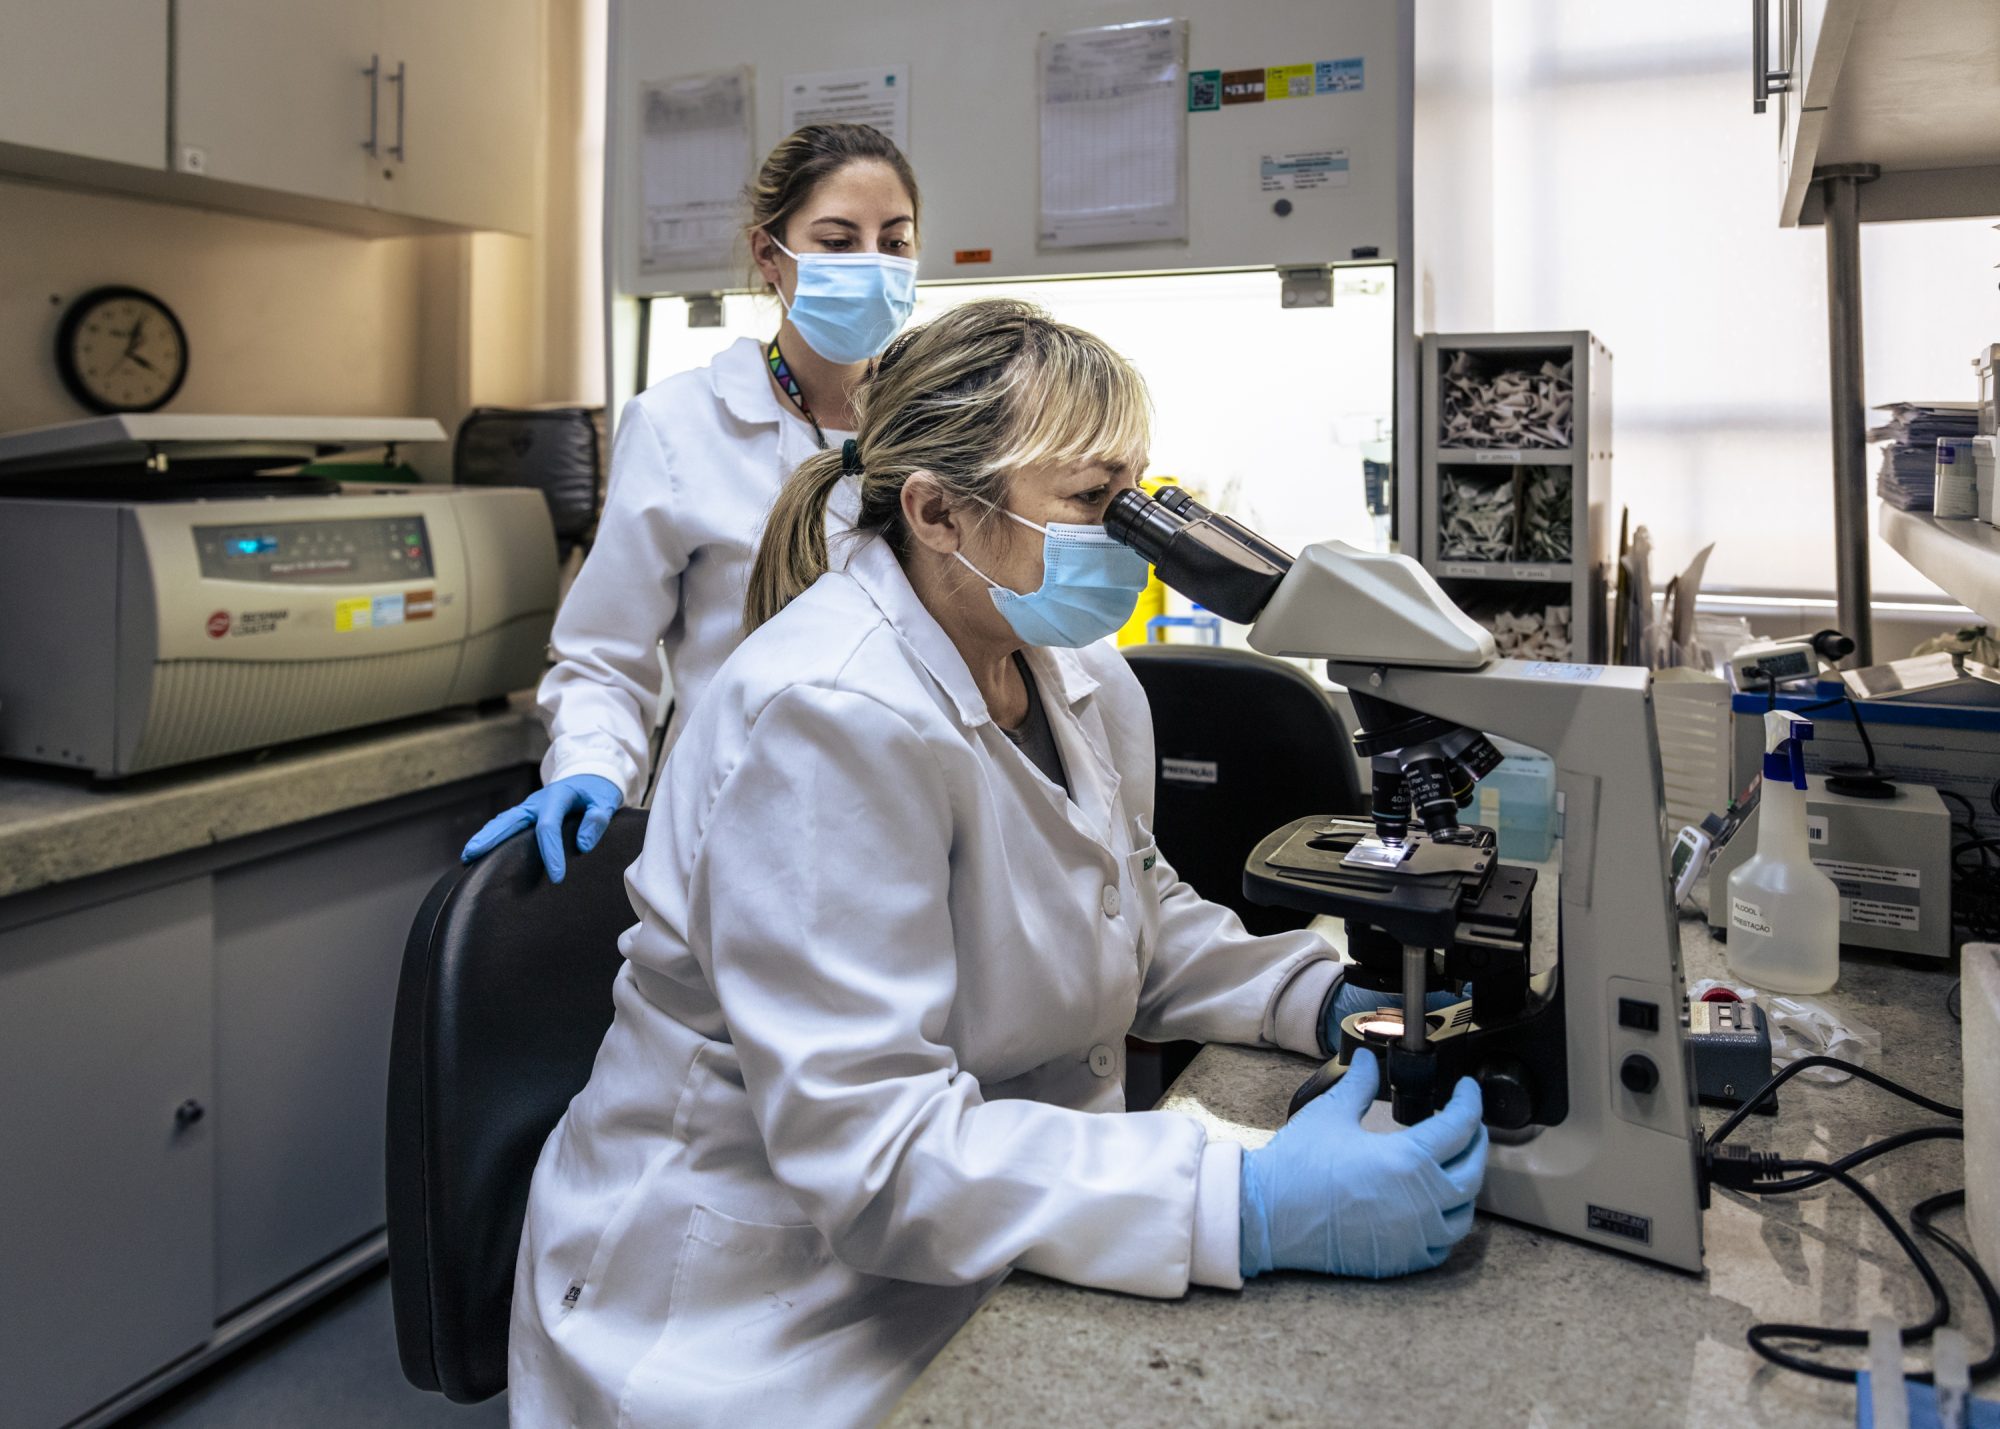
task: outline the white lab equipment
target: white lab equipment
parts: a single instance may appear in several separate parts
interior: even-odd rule
[[[1257,901],[1348,919],[1349,980],[1400,995],[1393,1018],[1343,1020],[1342,1053],[1299,1089],[1294,1107],[1341,1076],[1353,1045],[1377,1036],[1387,1054],[1389,1111],[1405,1125],[1438,1105],[1464,1075],[1478,1078],[1493,1139],[1481,1209],[1691,1271],[1703,1264],[1692,1076],[1680,1016],[1679,938],[1660,839],[1664,800],[1644,669],[1494,659],[1494,638],[1457,609],[1416,561],[1323,542],[1292,556],[1170,487],[1153,495],[1122,492],[1107,510],[1106,528],[1152,560],[1165,584],[1250,627],[1250,645],[1268,655],[1328,659],[1328,676],[1351,693],[1359,728],[1354,750],[1371,758],[1374,788],[1369,821],[1314,815],[1274,831],[1245,860],[1245,892]],[[1490,831],[1459,825],[1456,811],[1500,758],[1485,729],[1551,754],[1565,810],[1560,919],[1552,967],[1534,960],[1534,871],[1499,862]],[[1470,980],[1470,998],[1444,1011],[1426,1008],[1426,994]]]
[[[121,776],[507,695],[538,677],[557,592],[556,544],[545,498],[531,489],[349,484],[255,472],[302,462],[331,447],[443,439],[436,422],[179,416],[107,417],[0,438],[0,598],[10,616],[0,627],[1,756]]]

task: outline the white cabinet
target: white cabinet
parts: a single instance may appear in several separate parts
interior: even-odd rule
[[[194,878],[0,931],[0,1282],[0,1419],[23,1427],[66,1424],[157,1368],[201,1347],[214,1326],[213,1103],[213,937],[209,879]]]
[[[542,94],[541,0],[405,0],[385,6],[381,41],[385,75],[381,115],[385,142],[395,148],[378,167],[372,202],[389,211],[464,227],[529,233],[533,226]]]
[[[0,143],[154,168],[163,165],[167,140],[168,0],[6,0],[0,19]]]
[[[383,1228],[387,1066],[401,956],[414,911],[474,830],[533,785],[525,765],[65,885],[0,899],[0,1416],[7,1429],[56,1429],[122,1398],[121,1412],[197,1363],[210,1361],[339,1281]]]
[[[370,200],[372,163],[364,147],[377,120],[379,80],[364,73],[374,59],[380,23],[374,4],[336,4],[325,0],[178,0],[175,66],[176,131],[173,164],[178,170],[269,190],[362,205]]]
[[[1780,134],[1781,226],[1823,223],[1823,198],[1812,181],[1815,171],[1864,164],[1879,172],[1857,192],[1861,222],[1991,216],[2000,210],[2000,86],[1993,83],[1993,57],[2000,52],[2000,7],[1988,0],[1900,0],[1894,4],[1869,4],[1862,0],[1772,0],[1773,63],[1791,74]]]
[[[174,168],[255,188],[375,208],[385,213],[462,228],[530,231],[541,111],[541,0],[179,0],[176,56]]]

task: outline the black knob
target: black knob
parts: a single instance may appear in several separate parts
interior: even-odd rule
[[[175,1118],[178,1125],[182,1127],[190,1126],[202,1120],[205,1115],[205,1107],[197,1100],[191,1098],[185,1101],[176,1109]]]
[[[1624,1086],[1633,1093],[1643,1095],[1651,1093],[1659,1084],[1659,1072],[1653,1061],[1643,1054],[1633,1053],[1625,1058],[1621,1066],[1620,1079]]]
[[[1524,1066],[1516,1058],[1500,1056],[1487,1059],[1476,1072],[1475,1079],[1481,1088],[1485,1123],[1494,1128],[1513,1130],[1527,1126],[1532,1118],[1533,1096],[1528,1074]]]

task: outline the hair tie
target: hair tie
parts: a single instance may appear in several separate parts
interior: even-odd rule
[[[849,438],[844,441],[841,452],[842,474],[856,475],[862,472],[862,467],[857,439]]]

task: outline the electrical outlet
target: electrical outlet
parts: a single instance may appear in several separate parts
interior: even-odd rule
[[[191,145],[183,145],[181,149],[180,167],[183,172],[200,175],[206,173],[208,168],[208,157],[205,149]]]

